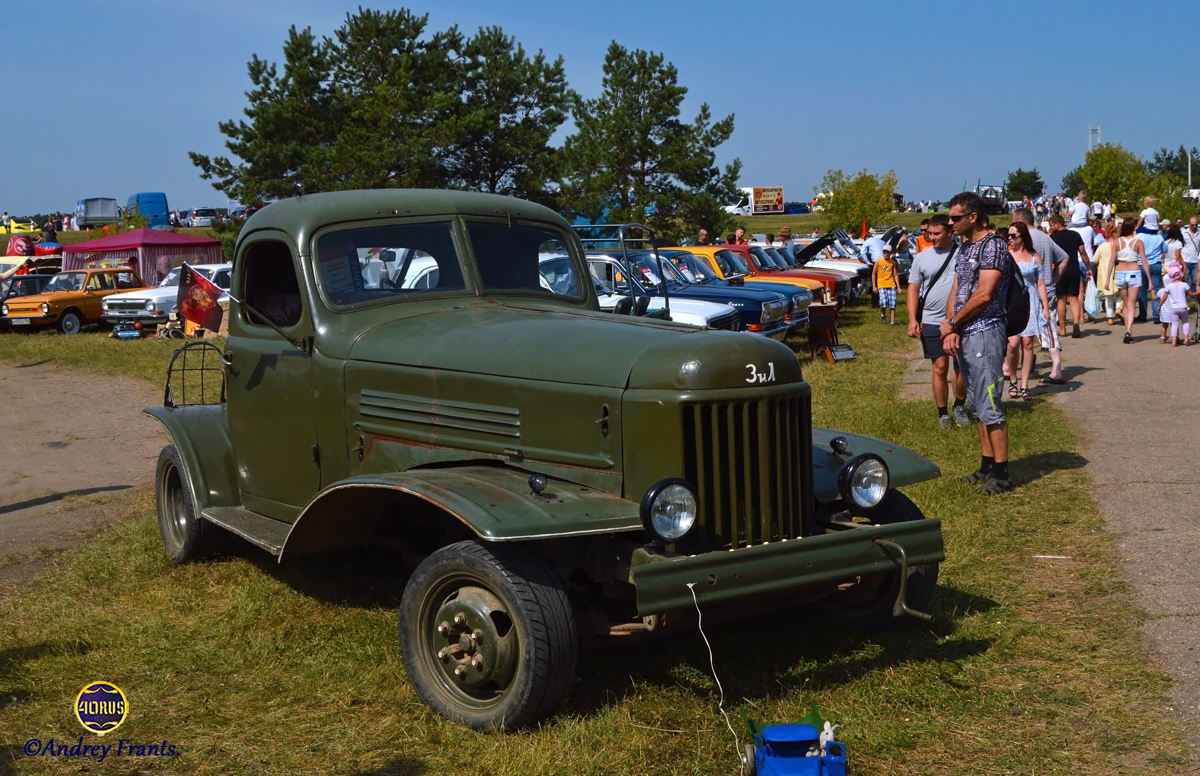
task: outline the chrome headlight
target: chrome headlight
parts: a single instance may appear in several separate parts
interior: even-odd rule
[[[640,512],[644,527],[655,536],[666,542],[673,542],[683,537],[695,524],[698,514],[697,500],[691,486],[684,480],[677,478],[667,478],[650,487],[641,501]]]
[[[760,323],[765,324],[770,320],[770,311],[767,302],[763,302],[761,312],[760,319]]]
[[[883,499],[888,489],[890,477],[887,465],[877,454],[865,453],[855,457],[845,464],[838,475],[838,487],[843,499],[848,503],[863,509],[867,509],[877,506]]]
[[[44,314],[49,314],[50,310],[48,303],[41,303],[41,312]]]
[[[109,308],[109,302],[107,298],[103,300],[102,301],[101,306],[102,310],[107,311]]]
[[[144,304],[146,310],[151,311],[155,311],[155,301],[149,298]]]
[[[3,304],[0,308],[0,314],[4,315],[8,315],[9,309],[8,304]]]

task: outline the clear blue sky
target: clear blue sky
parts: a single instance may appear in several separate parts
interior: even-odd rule
[[[719,151],[720,160],[743,159],[742,185],[784,185],[788,199],[807,199],[827,169],[894,171],[907,198],[949,198],[967,182],[1003,182],[1009,170],[1037,168],[1054,192],[1063,174],[1084,160],[1090,124],[1103,126],[1103,137],[1148,158],[1159,147],[1200,146],[1200,102],[1195,98],[1198,6],[1183,1],[1006,4],[887,2],[624,2],[456,2],[410,2],[411,10],[430,13],[430,28],[500,26],[528,49],[564,56],[570,86],[588,97],[599,92],[604,51],[610,41],[665,53],[689,89],[685,119],[706,101],[717,117],[736,113],[736,133]],[[186,152],[224,153],[218,121],[240,117],[249,85],[245,67],[252,54],[278,62],[289,24],[328,36],[359,3],[334,0],[228,1],[68,0],[39,22],[40,11],[6,16],[5,44],[0,51],[5,94],[0,208],[14,214],[67,210],[82,196],[111,196],[123,201],[135,191],[165,190],[172,206],[225,205],[225,197],[199,178]]]

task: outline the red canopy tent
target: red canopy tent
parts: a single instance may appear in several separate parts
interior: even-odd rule
[[[138,272],[145,283],[155,284],[182,260],[190,264],[213,264],[226,262],[221,241],[216,239],[175,233],[169,231],[144,228],[66,246],[63,250],[63,270],[73,270],[96,266],[112,266],[125,263],[130,258],[136,259]]]

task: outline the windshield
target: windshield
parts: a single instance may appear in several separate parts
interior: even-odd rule
[[[86,272],[63,272],[54,276],[45,289],[47,292],[62,291],[68,292],[82,290],[86,276]]]
[[[467,226],[476,261],[485,291],[519,291],[539,293],[549,292],[574,297],[581,297],[581,288],[574,264],[570,261],[566,236],[550,227],[500,223],[469,222]],[[543,269],[543,261],[553,262],[549,268]],[[553,273],[553,280],[547,277],[548,272]]]
[[[750,271],[742,255],[726,249],[715,251],[713,257],[723,274],[727,277],[732,274],[748,274]]]
[[[660,274],[659,262],[655,258],[653,254],[644,254],[631,257],[630,261],[633,269],[633,274],[641,286],[648,288],[657,288],[661,286],[664,278]],[[685,282],[668,259],[663,259],[661,263],[661,271],[670,287],[681,287]]]
[[[450,221],[428,223],[387,225],[356,228],[326,233],[318,239],[317,248],[323,290],[334,305],[349,305],[361,301],[405,297],[414,292],[461,290],[465,285],[453,239]]]
[[[762,250],[771,261],[780,269],[788,269],[790,266],[778,250],[772,247],[764,247]]]
[[[760,246],[749,246],[749,252],[752,260],[758,270],[767,271],[773,271],[777,269],[774,263],[766,254]]]
[[[849,236],[843,232],[836,235],[836,242],[833,244],[838,245],[839,255],[852,258],[858,258],[861,254],[857,247]]]
[[[675,268],[688,282],[704,284],[709,283],[720,283],[720,277],[713,271],[712,267],[693,254],[681,251],[672,253],[668,258]]]

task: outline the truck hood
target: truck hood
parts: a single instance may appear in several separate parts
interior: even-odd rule
[[[440,309],[436,314],[388,321],[361,332],[350,347],[350,359],[531,380],[574,383],[617,388],[683,388],[688,389],[746,387],[747,363],[756,363],[760,369],[776,361],[777,383],[799,380],[799,367],[792,350],[774,341],[741,333],[708,331],[665,321],[590,311],[533,309],[493,302],[474,302],[452,310]]]

